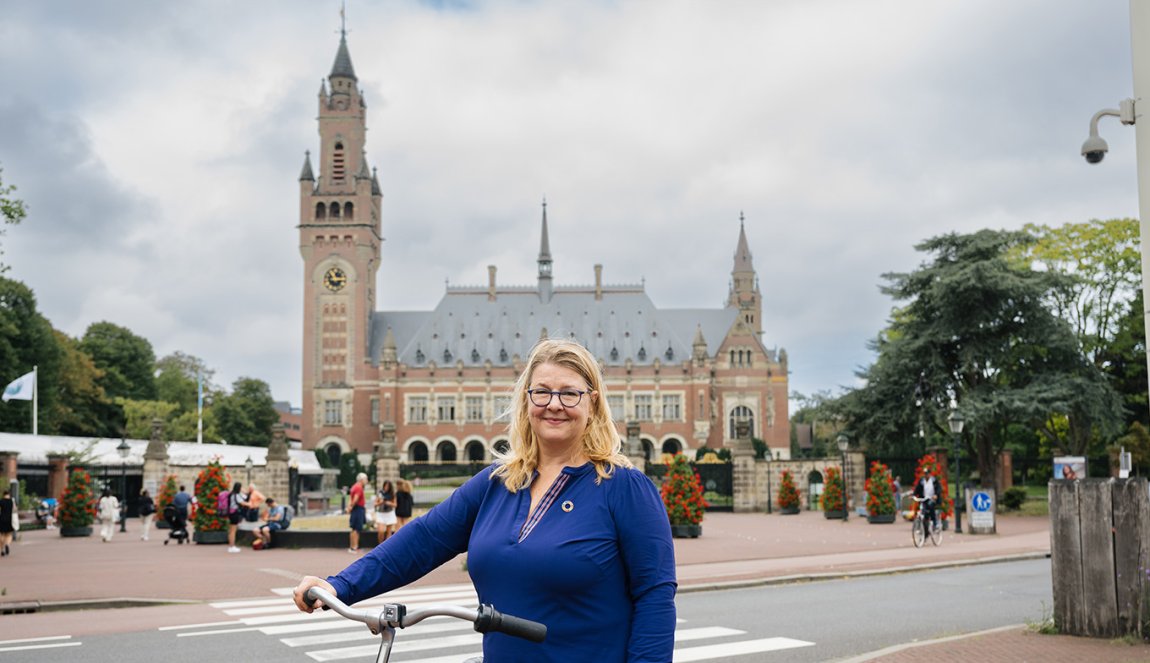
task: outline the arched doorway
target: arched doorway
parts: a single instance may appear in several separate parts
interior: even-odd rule
[[[468,462],[473,463],[482,463],[486,458],[486,450],[482,441],[478,440],[471,440],[466,444],[465,451],[465,456]]]
[[[807,497],[808,501],[808,510],[821,510],[819,499],[823,493],[824,485],[823,475],[818,470],[812,470],[808,475],[807,479],[808,483]]]
[[[332,442],[325,447],[324,451],[330,463],[330,467],[338,468],[342,452],[340,445],[338,443]]]
[[[672,437],[665,440],[662,444],[663,453],[667,453],[673,455],[684,451],[684,446],[682,440]]]
[[[640,441],[642,448],[645,462],[650,463],[652,460],[654,449],[653,445],[650,440],[646,439],[641,439]]]
[[[509,451],[510,447],[508,440],[504,439],[499,439],[494,442],[492,446],[494,450],[502,454],[506,454]]]
[[[417,463],[427,463],[429,459],[429,454],[427,445],[421,441],[416,441],[409,444],[408,449],[408,455],[410,462]]]
[[[453,463],[457,462],[457,451],[455,445],[451,441],[445,440],[439,443],[437,447],[436,456],[438,461],[444,463]]]

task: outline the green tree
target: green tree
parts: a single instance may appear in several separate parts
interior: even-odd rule
[[[58,331],[54,331],[61,354],[61,359],[58,380],[59,397],[52,418],[56,423],[55,430],[58,434],[70,436],[114,437],[120,435],[123,413],[119,406],[109,400],[99,382],[102,374],[90,357],[79,349],[77,341]]]
[[[23,201],[11,196],[16,189],[14,185],[3,185],[2,170],[0,168],[0,219],[3,223],[0,227],[0,238],[6,234],[6,225],[18,225],[26,216],[27,210]],[[0,261],[0,275],[6,272],[11,268]],[[4,254],[1,246],[0,247],[0,257]]]
[[[982,481],[991,481],[1010,426],[1019,422],[1052,435],[1048,425],[1057,415],[1067,416],[1071,422],[1086,421],[1104,435],[1113,434],[1120,419],[1120,401],[1100,371],[1086,359],[1070,326],[1046,307],[1053,290],[1067,287],[1067,277],[1059,272],[1034,269],[1017,257],[1032,239],[1027,232],[982,230],[968,235],[950,234],[926,240],[915,248],[934,257],[913,272],[886,274],[885,293],[907,305],[894,311],[892,323],[873,344],[880,357],[861,374],[867,385],[843,397],[852,428],[873,448],[891,440],[913,440],[918,427],[947,439],[946,418],[950,399],[956,399],[968,423],[963,443],[972,446]],[[1078,437],[1064,440],[1067,451],[1082,453],[1071,445]]]
[[[279,415],[275,408],[269,385],[265,382],[256,378],[241,377],[234,382],[232,393],[217,397],[212,409],[215,417],[216,431],[218,435],[232,444],[256,446],[267,446],[271,439],[271,428],[279,419]]]
[[[121,397],[137,400],[153,400],[157,397],[154,372],[156,361],[151,343],[125,328],[107,321],[90,324],[80,342],[80,348],[92,358],[96,366],[104,372],[101,384],[109,398]]]
[[[198,410],[199,382],[202,378],[205,401],[209,402],[215,389],[210,382],[215,372],[206,366],[205,362],[199,358],[176,351],[156,361],[156,377],[155,381],[158,400],[176,404],[180,413],[193,412]]]
[[[58,427],[59,383],[58,379],[62,358],[62,352],[51,324],[39,313],[33,292],[21,282],[0,277],[0,387],[38,367],[37,383],[40,433],[54,434]],[[0,431],[32,433],[32,401],[11,400],[0,404]]]
[[[1111,378],[1116,389],[1122,394],[1125,410],[1125,422],[1128,429],[1135,423],[1140,423],[1144,429],[1150,426],[1150,418],[1146,353],[1146,338],[1143,293],[1140,288],[1118,322],[1114,338],[1101,355],[1101,364]]]

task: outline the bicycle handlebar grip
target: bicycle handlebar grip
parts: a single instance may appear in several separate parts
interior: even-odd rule
[[[327,594],[327,592],[320,587],[312,586],[305,593],[304,601],[308,604],[313,604],[317,600],[322,600],[322,610],[329,610],[332,608],[327,603],[327,597],[321,595],[320,593]]]
[[[479,609],[475,622],[475,631],[483,633],[491,631],[499,632],[538,643],[544,641],[547,633],[546,625],[533,621],[501,613],[489,604],[482,604]]]

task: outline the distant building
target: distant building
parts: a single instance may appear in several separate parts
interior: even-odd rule
[[[370,456],[382,439],[382,430],[394,430],[397,449],[403,462],[485,461],[505,438],[505,412],[513,395],[509,392],[533,345],[542,337],[572,338],[587,346],[603,365],[610,407],[618,422],[637,421],[648,458],[707,445],[715,449],[731,443],[737,418],[749,418],[753,436],[764,440],[776,458],[790,458],[787,354],[763,344],[762,300],[741,217],[725,307],[712,309],[669,309],[656,307],[642,285],[606,285],[598,264],[591,285],[555,285],[545,202],[542,211],[536,284],[500,285],[495,265],[489,267],[486,287],[449,286],[437,305],[427,311],[377,311],[375,285],[382,254],[381,186],[365,152],[366,108],[343,34],[330,75],[319,90],[318,117],[320,140],[317,171],[307,155],[299,179],[300,213],[299,238],[304,267],[302,438],[304,448]],[[385,288],[403,288],[403,283],[386,283]],[[727,275],[715,270],[715,284]],[[715,238],[709,230],[701,240]]]
[[[279,415],[279,419],[284,428],[285,437],[288,443],[290,448],[300,448],[302,441],[302,431],[301,427],[302,419],[302,410],[299,408],[293,408],[289,402],[285,401],[278,401],[274,403],[275,409]]]

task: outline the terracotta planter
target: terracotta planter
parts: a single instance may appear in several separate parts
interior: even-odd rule
[[[793,515],[798,514],[800,510],[798,506],[790,506],[786,507],[779,507],[779,513],[783,515]]]
[[[93,529],[91,526],[61,526],[59,530],[61,537],[82,537],[91,536]]]
[[[204,531],[206,532],[196,531],[193,532],[193,541],[198,544],[227,544],[227,530],[221,530],[219,531]]]
[[[884,514],[868,515],[867,518],[868,523],[875,524],[889,524],[895,522],[896,514],[890,513],[892,514]]]
[[[694,525],[689,524],[685,525],[671,525],[672,535],[675,538],[698,538],[701,534],[701,525]]]
[[[843,510],[829,510],[824,512],[825,519],[844,519],[846,512]]]

